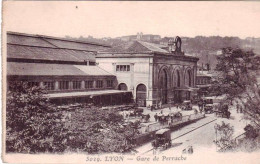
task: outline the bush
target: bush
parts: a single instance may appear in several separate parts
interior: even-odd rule
[[[66,120],[67,124],[67,131],[70,132],[65,143],[70,149],[70,151],[80,150],[81,151],[85,151],[89,153],[108,152],[122,152],[126,151],[130,149],[134,146],[132,142],[134,138],[137,134],[137,132],[134,127],[131,126],[131,124],[123,126],[124,122],[123,117],[116,112],[109,111],[105,111],[99,108],[94,107],[90,108],[84,107],[86,108],[79,109],[72,113],[70,119]]]
[[[57,144],[60,137],[56,137],[58,132],[62,129],[62,125],[59,121],[61,115],[56,112],[53,106],[49,103],[48,98],[44,97],[45,92],[42,88],[35,86],[31,87],[26,83],[20,82],[16,82],[9,85],[10,89],[7,94],[6,125],[6,152],[21,152],[25,153],[48,152],[58,152],[63,150],[61,145]]]
[[[135,126],[128,125],[123,126],[124,122],[123,117],[116,112],[110,111],[105,111],[99,108],[86,106],[80,109],[76,109],[72,112],[66,111],[59,111],[55,105],[49,103],[45,90],[37,86],[31,87],[26,83],[20,82],[14,82],[9,85],[10,88],[7,95],[6,124],[6,152],[31,153],[39,153],[43,152],[60,153],[68,151],[76,152],[77,151],[81,151],[90,153],[107,152],[123,152],[129,150],[134,146],[133,141],[138,132]]]
[[[255,139],[258,135],[257,131],[253,126],[249,124],[250,125],[248,125],[244,128],[246,137],[247,138]]]
[[[222,121],[222,123],[221,125],[217,124],[214,126],[216,127],[214,127],[218,135],[218,137],[216,141],[214,141],[218,148],[219,146],[220,150],[220,151],[224,151],[231,150],[235,147],[235,141],[233,139],[233,135],[234,131],[233,126],[229,126],[231,125]]]

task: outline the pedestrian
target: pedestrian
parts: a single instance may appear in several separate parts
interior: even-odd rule
[[[147,107],[147,110],[151,110],[149,109],[151,108],[149,104]]]
[[[169,106],[169,110],[171,111],[171,103]]]
[[[158,119],[158,117],[157,112],[154,116],[156,123]]]
[[[190,154],[193,154],[193,147],[191,145],[188,150],[189,155]]]
[[[149,122],[150,116],[150,114],[149,114],[145,117],[147,117],[147,122]]]
[[[160,114],[163,114],[163,110],[161,110]]]
[[[237,108],[236,106],[237,110],[236,110],[238,114],[239,112],[240,107],[238,103],[237,104]]]

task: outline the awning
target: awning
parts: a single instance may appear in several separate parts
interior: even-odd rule
[[[198,88],[188,87],[186,86],[182,88],[177,88],[174,90],[181,91],[196,91],[200,89]]]
[[[126,93],[131,93],[131,91],[127,91],[115,90],[104,90],[100,91],[96,91],[80,92],[74,92],[58,93],[53,93],[47,94],[50,99],[57,98],[71,98],[78,97],[95,96],[104,95]]]
[[[7,62],[7,75],[28,76],[102,76],[114,76],[105,70],[97,66],[76,65],[66,64],[56,64],[36,63],[29,63],[11,62]]]
[[[206,84],[208,85],[197,85],[197,87],[202,88],[211,87],[211,84]]]
[[[171,129],[164,128],[166,129],[161,129],[156,132],[156,134],[163,134]]]

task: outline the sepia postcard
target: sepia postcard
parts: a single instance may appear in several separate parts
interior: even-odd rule
[[[153,163],[240,164],[260,164],[260,3],[253,1],[199,1],[195,2],[175,1],[19,1],[3,0],[2,7],[2,149],[2,163],[96,163],[100,164],[129,163],[144,164]]]

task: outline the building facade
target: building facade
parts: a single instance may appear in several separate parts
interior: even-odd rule
[[[116,76],[110,73],[96,65],[95,60],[96,50],[103,50],[110,47],[109,46],[96,43],[91,43],[79,41],[69,40],[46,36],[38,35],[31,35],[19,33],[7,32],[7,85],[15,81],[22,81],[26,82],[31,86],[39,86],[47,89],[48,95],[53,102],[62,103],[66,103],[79,101],[84,102],[89,102],[93,101],[97,104],[115,104],[122,103],[130,99],[124,100],[125,95],[129,96],[129,94],[122,91],[114,90],[118,86]]]
[[[205,70],[207,71],[203,70],[205,71],[199,71],[197,72],[196,83],[197,87],[199,88],[198,93],[198,98],[200,98],[204,96],[208,96],[210,92],[209,90],[212,84],[212,80],[213,74],[209,72],[211,71]]]
[[[195,88],[197,65],[198,58],[187,56],[184,53],[181,49],[181,39],[177,36],[175,40],[170,40],[168,46],[155,44],[139,41],[135,41],[131,43],[113,48],[108,50],[102,51],[97,53],[96,61],[100,67],[104,69],[117,77],[118,84],[117,87],[120,90],[132,91],[135,101],[141,106],[156,105],[161,104],[178,103],[192,98],[192,95]]]

